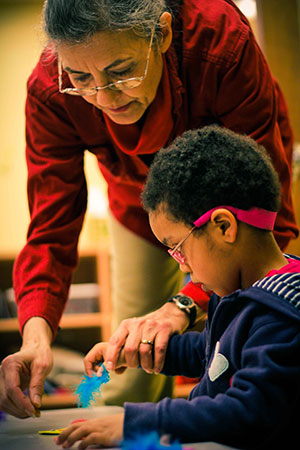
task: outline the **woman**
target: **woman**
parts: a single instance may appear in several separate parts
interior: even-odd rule
[[[23,333],[22,351],[5,359],[1,366],[0,407],[19,417],[37,414],[44,379],[51,368],[52,360],[50,345],[55,336],[66,299],[72,271],[76,264],[76,248],[85,212],[87,195],[83,167],[83,156],[85,148],[96,155],[101,172],[107,181],[110,212],[110,232],[112,239],[114,328],[124,319],[145,314],[159,307],[181,289],[182,279],[176,264],[163,250],[152,233],[140,203],[140,193],[155,152],[186,130],[216,122],[234,130],[250,135],[266,147],[273,160],[283,186],[282,205],[275,227],[276,238],[282,249],[297,232],[291,198],[291,176],[292,135],[283,97],[254,38],[247,20],[230,0],[200,1],[187,0],[170,2],[162,0],[103,1],[47,0],[44,10],[45,29],[50,42],[29,79],[26,110],[27,124],[27,156],[29,179],[28,188],[31,217],[27,243],[19,256],[14,269],[14,286],[18,303],[20,326]],[[107,403],[122,404],[125,400],[154,401],[170,393],[170,382],[163,378],[126,372],[124,381],[111,382],[102,395]],[[154,329],[156,354],[163,353],[167,337],[172,331],[186,327],[184,315],[175,303],[169,303],[146,324]],[[143,367],[149,341],[138,347],[145,326],[143,319],[135,319],[125,333],[114,335],[117,347],[122,342],[129,357],[136,358],[140,347]],[[29,399],[24,397],[19,386],[28,383],[25,373],[29,380]],[[200,306],[205,309],[206,301],[201,291],[197,298],[203,300]],[[201,308],[196,316],[201,318]]]

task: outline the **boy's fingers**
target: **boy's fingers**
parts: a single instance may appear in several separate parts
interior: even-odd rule
[[[74,427],[74,425],[70,425],[62,431],[60,435],[57,437],[56,442],[58,444],[62,444],[68,437]]]
[[[106,351],[107,343],[102,342],[97,344],[85,355],[84,362],[85,369],[89,376],[91,375],[93,369],[101,363],[104,359],[105,351]]]
[[[98,377],[102,376],[103,372],[103,365],[101,365],[97,371],[96,374]]]

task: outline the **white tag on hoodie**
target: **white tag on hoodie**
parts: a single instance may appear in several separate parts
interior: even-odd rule
[[[225,356],[220,353],[219,352],[220,342],[218,341],[215,348],[214,356],[211,362],[208,372],[209,377],[212,382],[214,381],[225,372],[228,368],[229,367],[229,363]]]

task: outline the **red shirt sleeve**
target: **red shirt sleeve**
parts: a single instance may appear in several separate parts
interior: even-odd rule
[[[16,260],[14,268],[14,286],[18,308],[18,314],[21,331],[27,320],[33,316],[43,317],[50,325],[55,336],[67,297],[72,272],[77,262],[77,246],[79,234],[81,230],[87,202],[87,193],[83,165],[84,148],[59,103],[51,103],[51,95],[44,93],[44,98],[37,98],[31,93],[27,97],[26,110],[27,119],[26,137],[27,145],[26,152],[28,171],[28,194],[31,222],[28,230],[27,243]]]
[[[205,311],[207,311],[209,298],[210,298],[210,294],[206,292],[203,291],[200,286],[195,285],[194,283],[190,281],[190,282],[185,285],[181,290],[180,293],[190,297],[194,300],[197,305]]]

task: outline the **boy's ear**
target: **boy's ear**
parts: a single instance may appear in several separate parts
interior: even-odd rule
[[[162,36],[160,41],[159,46],[161,53],[166,53],[170,46],[172,41],[172,17],[170,13],[166,11],[160,16],[159,22],[160,20],[160,24]]]
[[[234,215],[230,211],[226,209],[221,208],[214,211],[211,216],[211,222],[214,224],[223,240],[228,243],[234,243],[236,239],[237,235],[238,227],[237,221]]]

